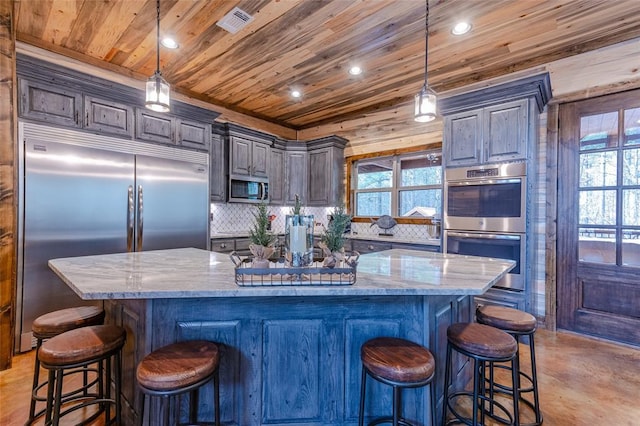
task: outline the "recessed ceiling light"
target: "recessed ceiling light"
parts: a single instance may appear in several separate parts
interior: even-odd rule
[[[362,68],[358,66],[353,66],[351,67],[350,67],[349,71],[348,71],[350,75],[360,75],[362,72]]]
[[[451,33],[454,35],[462,35],[468,33],[471,29],[471,24],[467,22],[459,22],[452,28]]]
[[[302,93],[298,90],[295,89],[290,92],[292,93],[290,93],[293,98],[300,98],[302,95]]]
[[[171,49],[176,49],[180,46],[178,44],[173,38],[169,37],[165,37],[161,40],[161,44],[165,47]]]

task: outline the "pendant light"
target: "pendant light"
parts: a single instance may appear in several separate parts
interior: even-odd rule
[[[152,110],[160,112],[168,112],[170,109],[170,86],[162,76],[160,69],[160,0],[157,0],[157,22],[156,43],[157,57],[155,73],[149,79],[146,84],[146,99],[145,106]]]
[[[426,15],[425,22],[426,20],[425,39],[425,80],[424,85],[419,93],[415,95],[415,101],[414,120],[418,122],[428,122],[434,120],[436,117],[436,93],[429,87],[427,79],[428,79],[427,71],[428,63],[428,32],[429,10],[429,2],[426,0]]]

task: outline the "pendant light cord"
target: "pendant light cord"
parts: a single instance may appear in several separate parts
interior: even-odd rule
[[[157,0],[157,32],[156,37],[157,59],[157,65],[156,70],[159,74],[160,72],[160,57],[159,53],[160,49],[160,0]]]
[[[426,4],[425,31],[425,87],[429,86],[428,85],[427,79],[428,72],[427,74],[428,64],[428,32],[429,10],[429,2],[430,1],[426,0]]]

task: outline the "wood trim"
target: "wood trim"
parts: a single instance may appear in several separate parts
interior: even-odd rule
[[[345,163],[346,189],[345,193],[346,203],[346,211],[353,215],[351,208],[353,201],[353,192],[351,188],[352,175],[351,171],[354,162],[362,159],[392,156],[437,149],[442,149],[442,141],[436,143],[411,147],[388,150],[350,156],[345,158]],[[431,219],[405,218],[395,218],[399,224],[432,224]],[[364,217],[355,217],[351,220],[356,223],[362,222],[367,223],[372,218]]]
[[[546,191],[545,204],[546,204],[545,249],[545,327],[550,330],[555,331],[557,327],[557,275],[556,252],[557,232],[556,228],[557,220],[557,178],[559,117],[559,106],[556,104],[549,104],[547,113]]]
[[[17,219],[17,168],[16,164],[17,154],[17,138],[16,101],[17,97],[16,87],[15,26],[15,8],[13,0],[1,0],[0,5],[0,99],[4,100],[0,104],[0,370],[11,368],[14,343],[16,291]]]

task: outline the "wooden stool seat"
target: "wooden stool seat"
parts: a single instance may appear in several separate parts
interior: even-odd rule
[[[45,314],[35,319],[32,325],[32,331],[35,338],[42,339],[47,339],[70,330],[86,326],[99,325],[103,323],[105,315],[104,311],[101,307],[93,306],[81,306],[56,311]]]
[[[359,413],[359,426],[364,426],[367,380],[367,376],[392,387],[393,393],[392,415],[371,420],[368,425],[372,426],[388,422],[394,426],[409,426],[413,425],[402,415],[402,393],[404,389],[421,387],[430,385],[433,380],[435,371],[435,360],[431,352],[426,348],[409,340],[393,337],[378,337],[366,341],[361,347],[360,351],[362,366],[361,391]],[[430,393],[431,417],[430,425],[435,425],[435,401],[432,389]]]
[[[507,307],[487,305],[478,307],[476,311],[476,315],[478,322],[509,332],[526,333],[530,333],[536,330],[537,324],[536,318],[529,313],[519,310]]]
[[[163,397],[167,402],[162,404],[164,416],[162,420],[153,417],[151,412],[147,424],[156,426],[160,424],[167,425],[180,424],[176,418],[170,420],[170,397],[183,394],[189,392],[189,425],[198,424],[198,390],[209,381],[213,381],[214,424],[220,426],[219,377],[220,349],[217,343],[203,340],[194,340],[175,343],[160,348],[145,356],[136,368],[136,376],[139,387],[143,393],[139,408],[140,424],[144,423],[145,400],[149,397]],[[176,408],[175,413],[182,412]],[[178,403],[181,398],[176,398]]]
[[[163,347],[147,355],[137,367],[137,378],[139,385],[152,390],[166,391],[184,388],[211,376],[218,366],[219,362],[219,349],[217,344],[207,341],[188,341],[173,344]]]
[[[515,339],[510,335],[505,332],[490,326],[476,323],[456,323],[448,327],[447,332],[448,340],[459,349],[486,358],[508,358],[515,355],[518,347]]]
[[[100,358],[108,354],[121,348],[124,344],[126,337],[126,333],[123,328],[111,325],[97,325],[78,328],[58,335],[43,343],[39,350],[38,355],[40,362],[44,365],[57,367],[79,363],[81,363]]]
[[[364,366],[376,375],[391,381],[408,383],[428,380],[433,376],[435,369],[435,360],[430,351],[418,344],[403,339],[387,337],[382,337],[367,341],[361,348],[361,358]]]

